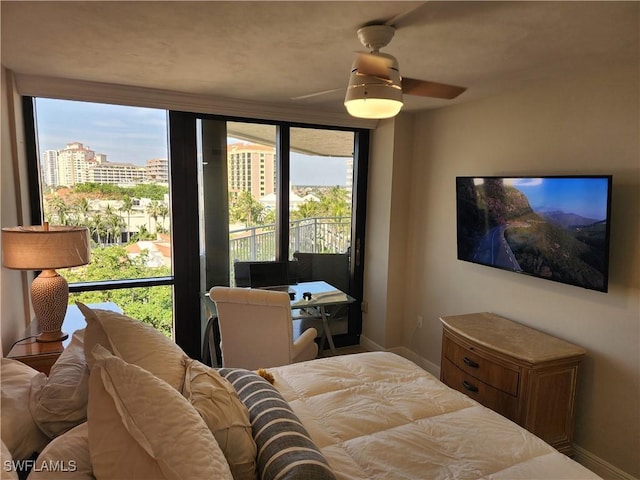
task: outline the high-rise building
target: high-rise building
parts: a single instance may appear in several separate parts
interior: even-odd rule
[[[146,161],[146,179],[151,182],[158,183],[168,183],[169,181],[168,159],[157,158]]]
[[[87,181],[85,176],[88,166],[94,162],[95,152],[88,147],[84,147],[82,143],[78,142],[74,142],[66,145],[66,147],[58,151],[58,172],[57,185],[68,186],[73,186],[77,183],[83,183]]]
[[[42,173],[44,183],[48,186],[64,186],[71,187],[77,184],[86,182],[107,184],[128,185],[146,182],[159,183],[168,183],[168,159],[153,159],[148,161],[145,166],[140,166],[129,163],[112,163],[107,160],[107,154],[97,153],[79,142],[68,143],[62,150],[48,150],[44,152],[42,162]]]
[[[138,166],[131,164],[104,162],[102,163],[95,162],[87,167],[84,177],[86,182],[106,184],[127,185],[143,183],[146,178],[146,168],[142,166]]]
[[[59,185],[58,178],[58,152],[55,150],[46,150],[43,155],[42,162],[42,170],[43,182],[45,186],[54,187]]]
[[[268,194],[275,192],[276,179],[275,164],[275,148],[262,145],[239,143],[228,145],[228,164],[229,190],[233,195],[243,191],[249,191],[254,198],[258,200]]]

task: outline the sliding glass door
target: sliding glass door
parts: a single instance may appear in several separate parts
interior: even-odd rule
[[[242,263],[256,261],[294,261],[299,275],[290,281],[325,281],[357,298],[352,307],[341,310],[341,322],[334,322],[335,332],[344,336],[336,343],[354,344],[360,332],[362,267],[355,257],[362,252],[353,248],[354,238],[362,238],[364,227],[364,204],[356,209],[356,165],[360,165],[360,172],[366,172],[366,156],[356,157],[357,145],[369,142],[366,132],[284,124],[231,120],[221,118],[199,117],[196,121],[198,156],[200,212],[200,259],[203,270],[201,289],[203,293],[215,285],[245,285],[241,271]],[[355,221],[360,214],[360,224]],[[361,232],[355,225],[362,225]]]

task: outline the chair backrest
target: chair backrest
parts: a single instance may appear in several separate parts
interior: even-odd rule
[[[222,349],[222,362],[224,367],[246,368],[252,370],[290,364],[292,360],[293,332],[293,324],[291,316],[291,307],[289,295],[285,292],[243,288],[213,287],[210,291],[210,298],[215,302],[218,316]]]
[[[289,285],[289,278],[287,262],[261,262],[249,264],[249,269],[250,285],[252,288],[274,286]]]
[[[235,281],[234,285],[237,287],[247,287],[252,286],[251,284],[250,269],[253,264],[269,264],[280,263],[282,262],[264,261],[240,261],[236,260],[234,263],[234,275]],[[288,280],[284,283],[280,283],[280,285],[289,284],[294,284],[298,282],[298,262],[296,258],[292,261],[281,263],[287,263]],[[270,286],[265,284],[260,286]],[[282,267],[274,267],[278,269]],[[281,270],[279,275],[282,275]],[[271,285],[275,285],[272,282]]]
[[[298,260],[299,265],[298,269],[300,281],[314,281],[323,280],[344,292],[349,293],[350,289],[349,270],[349,254],[345,253],[316,253],[294,252],[293,257]]]

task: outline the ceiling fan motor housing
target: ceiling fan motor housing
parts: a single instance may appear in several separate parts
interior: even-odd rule
[[[389,25],[370,25],[358,29],[357,34],[358,38],[365,47],[375,51],[388,45],[395,33],[395,28]]]

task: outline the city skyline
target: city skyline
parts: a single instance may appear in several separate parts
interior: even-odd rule
[[[110,163],[127,163],[143,166],[151,159],[168,157],[167,128],[167,111],[158,109],[39,98],[36,101],[36,113],[40,156],[49,150],[62,150],[67,144],[78,142],[99,154],[105,154]],[[295,185],[306,185],[345,186],[347,174],[347,162],[345,158],[323,157],[316,157],[291,153],[291,182]]]

